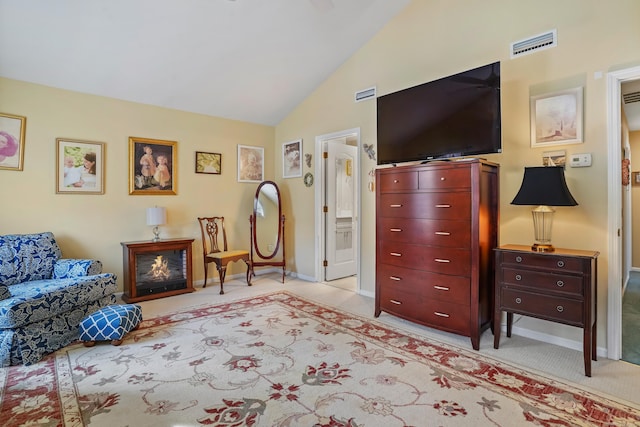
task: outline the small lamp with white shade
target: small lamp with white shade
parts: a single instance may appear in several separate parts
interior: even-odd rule
[[[146,222],[148,226],[154,226],[153,230],[154,236],[153,241],[156,242],[160,240],[159,233],[159,226],[166,224],[166,207],[157,207],[147,208],[146,217]]]

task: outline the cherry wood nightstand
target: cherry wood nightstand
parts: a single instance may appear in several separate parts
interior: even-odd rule
[[[586,376],[591,376],[591,360],[597,360],[596,348],[597,310],[597,258],[600,252],[568,249],[557,249],[553,252],[540,253],[531,251],[530,246],[512,245],[505,245],[495,249],[496,275],[495,283],[494,348],[498,349],[500,338],[501,312],[507,311],[507,337],[511,336],[513,313],[583,328],[583,355]]]

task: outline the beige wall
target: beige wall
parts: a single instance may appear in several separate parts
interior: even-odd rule
[[[631,192],[632,232],[632,261],[631,268],[640,269],[640,221],[634,221],[632,217],[640,218],[640,185],[634,185],[632,176]],[[640,131],[636,131],[632,132],[629,132],[629,142],[631,154],[631,163],[630,168],[632,172],[636,172],[640,174]]]
[[[376,144],[375,101],[354,103],[354,92],[376,85],[382,95],[498,60],[502,62],[502,111],[503,153],[486,157],[501,164],[500,243],[530,244],[534,241],[530,207],[509,205],[519,187],[525,166],[541,165],[542,152],[553,150],[566,150],[567,154],[593,153],[593,165],[588,168],[566,168],[567,183],[580,206],[557,208],[552,241],[557,247],[580,248],[600,251],[599,265],[598,342],[603,347],[606,343],[607,251],[607,198],[606,79],[594,75],[639,64],[640,58],[637,42],[640,38],[640,27],[636,22],[640,12],[640,2],[633,0],[600,1],[596,0],[540,0],[530,1],[490,0],[479,2],[458,0],[436,1],[415,0],[276,127],[276,144],[300,137],[304,139],[304,153],[314,153],[314,136],[356,127],[361,127],[362,143]],[[531,149],[529,133],[529,96],[578,86],[584,86],[584,143]],[[299,273],[313,276],[314,207],[313,194],[299,181],[285,180],[293,201],[290,215],[296,222],[295,234],[291,238]],[[375,289],[375,196],[362,185],[362,255],[360,273],[363,292],[373,294]],[[558,47],[510,60],[509,43],[556,28],[558,32]],[[580,330],[524,317],[518,326],[581,342]],[[367,184],[369,171],[377,165],[362,155],[361,182]]]
[[[101,259],[105,271],[118,273],[119,286],[122,291],[122,250],[120,242],[152,239],[151,227],[146,226],[146,208],[156,205],[167,207],[168,224],[161,227],[161,237],[188,237],[197,239],[193,245],[193,272],[196,281],[203,281],[202,252],[198,216],[225,215],[231,246],[249,248],[249,219],[257,183],[237,183],[237,144],[265,147],[265,178],[273,179],[273,156],[274,128],[188,113],[55,89],[6,79],[0,79],[0,111],[27,117],[24,171],[0,170],[0,201],[0,234],[52,231],[56,236],[65,257],[87,257]],[[55,194],[56,137],[102,142],[106,144],[106,190],[104,195]],[[129,195],[129,141],[130,136],[177,141],[177,164],[173,167],[177,178],[177,196]],[[195,150],[222,153],[222,175],[195,174]],[[228,274],[242,274],[246,268],[243,263],[234,263]],[[214,267],[210,267],[209,277],[218,278]]]

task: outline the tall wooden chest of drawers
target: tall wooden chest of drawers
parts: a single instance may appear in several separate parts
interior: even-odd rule
[[[494,267],[492,251],[498,243],[499,168],[497,164],[477,159],[459,161],[441,161],[418,165],[377,169],[376,174],[376,234],[377,244],[375,317],[379,316],[382,311],[421,324],[470,337],[474,349],[478,349],[481,332],[491,325],[493,310],[493,295]]]

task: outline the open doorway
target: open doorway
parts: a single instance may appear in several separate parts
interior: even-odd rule
[[[607,133],[608,145],[608,218],[609,262],[608,266],[607,347],[607,357],[613,360],[621,360],[622,352],[622,297],[625,283],[628,277],[628,259],[630,247],[628,243],[631,231],[630,222],[622,219],[631,217],[630,210],[625,202],[627,195],[623,196],[620,173],[620,169],[623,153],[622,128],[622,84],[628,82],[640,79],[640,66],[608,73],[607,78],[608,93],[607,97],[608,113]]]
[[[360,128],[356,128],[323,135],[316,136],[316,186],[315,190],[316,234],[316,251],[317,255],[316,281],[355,292],[359,292],[360,224],[360,179],[360,156],[359,152]]]

